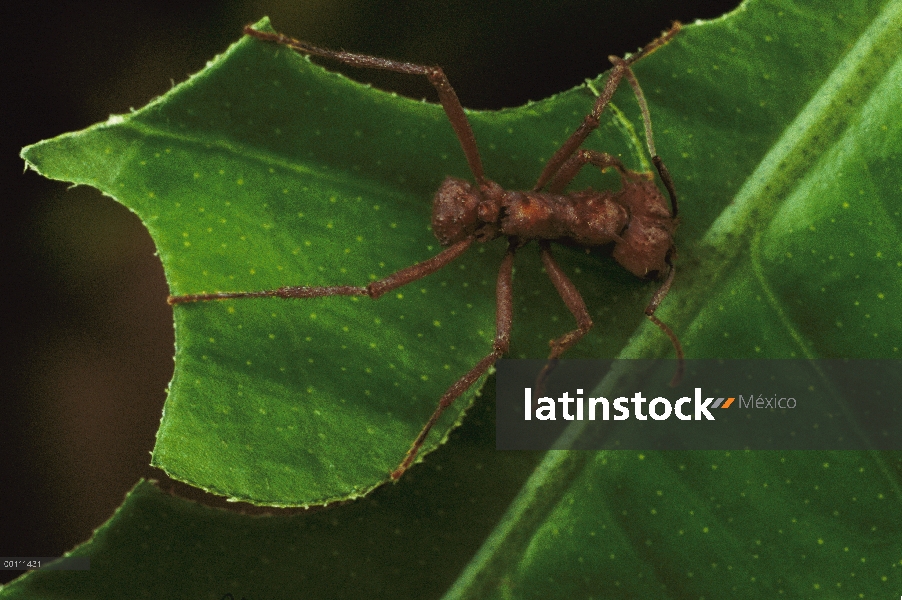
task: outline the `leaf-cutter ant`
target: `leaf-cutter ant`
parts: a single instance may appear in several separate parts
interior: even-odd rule
[[[202,293],[168,297],[170,305],[202,301],[266,297],[311,298],[330,296],[367,296],[376,299],[388,292],[436,272],[462,255],[475,242],[487,242],[499,237],[507,238],[508,250],[502,259],[497,280],[496,330],[492,350],[450,387],[390,478],[397,480],[411,465],[428,434],[444,410],[508,351],[512,322],[512,268],[515,251],[532,240],[538,241],[545,271],[577,323],[577,328],[551,341],[549,363],[540,379],[544,378],[557,359],[588,332],[593,324],[582,296],[552,256],[550,241],[567,241],[587,248],[614,244],[613,258],[638,278],[663,281],[644,310],[647,317],[670,338],[680,363],[674,381],[681,377],[683,353],[676,334],[653,314],[672,286],[675,274],[673,263],[676,252],[673,237],[677,224],[677,201],[672,178],[655,150],[648,107],[631,65],[670,41],[681,29],[679,22],[638,52],[625,58],[609,57],[614,66],[590,113],[547,163],[530,191],[508,191],[485,176],[475,137],[462,106],[442,69],[341,51],[328,50],[276,33],[257,31],[247,25],[245,33],[259,39],[282,44],[302,53],[333,59],[352,66],[425,76],[437,91],[442,106],[460,143],[476,183],[448,176],[440,186],[433,200],[432,229],[444,249],[438,255],[363,286],[289,286],[263,291]],[[653,162],[670,198],[669,208],[651,173],[633,172],[611,154],[580,148],[587,136],[599,126],[600,115],[624,77],[634,91],[645,123],[646,142]],[[563,191],[583,167],[590,164],[602,170],[617,169],[623,186],[617,191],[603,190]]]

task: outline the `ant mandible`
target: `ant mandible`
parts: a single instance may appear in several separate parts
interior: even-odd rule
[[[388,292],[436,272],[462,255],[475,242],[485,242],[504,236],[509,246],[501,262],[496,287],[496,330],[492,350],[447,390],[391,478],[397,480],[413,463],[422,444],[442,413],[501,357],[508,352],[512,322],[512,264],[517,249],[535,239],[539,244],[543,265],[554,286],[576,320],[577,328],[550,342],[549,364],[539,379],[543,379],[558,358],[594,326],[582,296],[551,255],[550,241],[567,241],[587,248],[614,244],[613,258],[638,278],[663,281],[644,310],[647,317],[670,338],[680,364],[673,382],[681,378],[683,353],[677,337],[654,313],[673,283],[675,250],[673,235],[677,225],[677,202],[672,178],[655,150],[648,107],[631,65],[672,40],[682,26],[676,21],[669,30],[628,58],[610,57],[613,68],[591,111],[547,163],[531,191],[508,191],[485,176],[475,137],[462,106],[442,69],[341,51],[328,50],[276,33],[258,31],[247,25],[245,34],[287,46],[301,53],[333,59],[354,67],[381,69],[426,77],[437,91],[442,106],[461,144],[476,184],[449,175],[440,186],[433,200],[432,230],[445,250],[433,257],[363,286],[287,286],[272,290],[191,294],[168,297],[171,305],[202,301],[264,297],[309,298],[332,296],[367,296],[376,299]],[[600,125],[600,115],[624,77],[634,90],[645,124],[646,143],[653,162],[671,200],[669,209],[651,174],[629,171],[620,160],[610,154],[580,148],[586,137]],[[584,166],[590,164],[604,171],[612,167],[621,174],[621,190],[563,192]]]

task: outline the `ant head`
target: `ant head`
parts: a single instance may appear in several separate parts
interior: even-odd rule
[[[669,206],[658,188],[652,181],[632,181],[625,184],[618,200],[630,213],[629,225],[620,233],[620,239],[615,246],[613,256],[623,267],[638,277],[646,279],[662,279],[670,273],[672,260],[675,255],[673,235],[678,223],[677,219],[672,216]]]
[[[672,231],[668,230],[667,224],[634,217],[626,229],[621,235],[621,240],[616,245],[613,252],[613,257],[626,269],[641,279],[658,280],[667,276],[671,270],[670,259],[675,249],[672,236]]]
[[[473,235],[481,224],[479,217],[478,210],[481,197],[477,187],[465,180],[453,177],[447,177],[436,192],[433,202],[432,227],[434,234],[443,246],[447,246]]]

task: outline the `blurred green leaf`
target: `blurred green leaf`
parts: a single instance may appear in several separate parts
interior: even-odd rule
[[[77,548],[73,554],[90,557],[90,571],[34,571],[0,589],[1,598],[67,598],[71,599],[132,598],[189,598],[221,600],[230,592],[235,600],[311,598],[410,598],[439,597],[451,584],[499,519],[540,455],[536,453],[499,453],[494,450],[494,402],[489,396],[479,399],[463,425],[452,433],[450,443],[433,453],[425,464],[409,472],[394,485],[387,485],[356,501],[293,515],[248,516],[206,507],[165,494],[148,482],[139,483],[108,523],[98,529],[91,541]]]
[[[714,105],[732,108],[705,120],[708,157],[719,159],[698,173],[713,188],[724,183],[709,179],[716,172],[726,181],[740,181],[740,172],[724,168],[738,139],[727,130],[764,133],[755,116],[768,111],[780,128],[748,169],[730,204],[722,206],[688,251],[690,267],[661,313],[681,332],[690,355],[723,358],[896,358],[900,357],[902,291],[902,177],[897,167],[902,150],[902,3],[890,2],[853,16],[842,6],[767,12],[762,3],[750,2],[724,22],[711,22],[690,30],[671,46],[679,64],[706,65],[685,70],[693,80],[718,82],[696,112]],[[863,597],[894,594],[902,585],[902,455],[898,452],[751,452],[581,453],[550,452],[447,598],[542,597],[666,598]],[[639,331],[622,350],[623,357],[642,357],[661,342],[647,331]],[[771,56],[750,76],[747,56]],[[858,27],[834,28],[837,13]],[[689,208],[693,212],[692,186],[681,183]],[[656,122],[666,121],[667,107],[654,107]],[[660,61],[649,62],[648,69],[667,69]],[[772,16],[785,20],[783,26],[769,26]],[[775,97],[792,88],[797,98]],[[755,148],[755,135],[748,137],[747,152]],[[816,82],[798,75],[822,73]],[[675,80],[688,76],[671,67]],[[697,136],[687,132],[688,148]]]
[[[89,574],[38,572],[3,590],[3,597],[120,597],[140,588],[150,596],[181,594],[201,597],[436,596],[450,588],[449,597],[757,598],[766,597],[894,597],[902,586],[901,453],[829,452],[548,452],[533,473],[534,455],[493,452],[491,419],[463,427],[473,444],[450,444],[395,484],[353,503],[298,517],[247,518],[203,509],[139,486],[112,521],[78,551],[105,558]],[[650,103],[659,148],[680,192],[679,278],[659,313],[679,332],[690,357],[899,357],[902,262],[899,159],[902,142],[902,2],[864,4],[751,1],[724,19],[687,27],[677,40],[635,67]],[[429,197],[444,174],[468,176],[456,142],[439,108],[375,93],[309,66],[283,50],[245,41],[184,87],[126,120],[29,148],[25,158],[47,176],[95,185],[137,210],[156,240],[174,292],[336,282],[337,273],[356,283],[428,257],[438,249],[427,230]],[[394,302],[338,302],[298,303],[223,303],[176,311],[179,368],[165,412],[180,414],[171,431],[164,420],[156,453],[175,474],[224,493],[281,505],[336,496],[350,483],[364,491],[392,468],[448,383],[489,349],[493,314],[493,278],[501,249],[493,247],[422,283]],[[529,187],[544,162],[592,104],[591,92],[582,87],[521,109],[471,115],[489,175],[508,187]],[[652,288],[632,280],[604,258],[562,248],[561,260],[587,298],[597,332],[575,348],[574,356],[650,356],[668,351],[668,342],[650,325],[633,332]],[[536,266],[536,253],[524,250],[518,264],[514,356],[542,356],[544,343],[573,322]],[[364,445],[351,434],[346,450],[325,441],[302,467],[309,442],[379,418],[398,433]],[[591,138],[590,145],[631,158],[634,148],[612,121]],[[294,413],[312,380],[321,392],[337,376],[318,415]],[[148,182],[139,167],[144,155],[168,164],[170,177]],[[365,418],[353,413],[353,390],[382,390],[362,406],[383,404]],[[407,356],[390,345],[367,362],[367,344],[386,340],[413,348]],[[345,454],[365,457],[333,478],[322,474]],[[375,371],[394,363],[396,372],[355,380],[348,372],[371,364]],[[206,149],[191,156],[202,168],[185,168],[177,142]],[[302,209],[290,192],[304,185],[306,173],[317,173]],[[435,337],[434,314],[452,320],[453,337]],[[614,101],[638,125],[634,103],[624,89]],[[200,85],[224,72],[241,89]],[[263,94],[252,108],[231,95]],[[608,183],[590,172],[574,186]],[[217,185],[192,188],[195,173]],[[123,176],[143,184],[118,192]],[[303,363],[329,352],[331,365]],[[435,383],[445,360],[451,367],[445,381]],[[307,90],[320,98],[303,110]],[[352,418],[339,426],[338,406]],[[418,326],[399,328],[400,314]],[[266,94],[275,80],[284,93]],[[179,104],[180,93],[200,100]],[[87,151],[78,136],[94,138]],[[316,120],[330,114],[328,130]]]

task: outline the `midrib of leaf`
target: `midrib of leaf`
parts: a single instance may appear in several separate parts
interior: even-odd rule
[[[827,77],[822,85],[783,133],[701,239],[690,252],[700,258],[700,265],[689,275],[693,281],[704,281],[708,289],[714,289],[739,261],[740,253],[751,245],[756,232],[766,229],[792,190],[824,150],[840,140],[852,115],[860,111],[902,53],[902,2],[889,2],[856,43]],[[675,289],[657,314],[680,330],[688,331],[708,296],[696,286],[685,286],[686,292]],[[619,358],[635,358],[659,355],[667,350],[667,344],[654,327],[640,327],[620,353]]]
[[[902,25],[902,3],[890,2],[836,67],[739,190],[732,203],[728,204],[716,221],[712,224],[701,243],[730,253],[730,259],[718,261],[725,265],[733,259],[743,245],[725,241],[738,234],[747,242],[752,233],[752,224],[765,224],[771,220],[788,194],[826,146],[835,144],[841,137],[852,115],[861,110],[880,81],[886,77],[891,63],[898,61],[902,48],[902,37],[898,34]]]
[[[751,234],[749,258],[756,281],[762,288],[766,301],[799,349],[801,355],[808,359],[818,358],[810,342],[794,324],[771,287],[763,268],[761,242],[763,232],[805,174],[816,161],[815,156],[829,154],[819,146],[833,148],[841,142],[856,114],[862,111],[887,79],[893,80],[902,61],[899,57],[902,41],[899,31],[902,26],[902,3],[889,3],[838,65],[740,189],[733,203],[728,205],[708,231],[701,243],[720,248],[722,253],[732,245],[734,262],[739,248],[745,247],[745,243],[725,244],[732,236],[745,241]],[[756,213],[762,222],[760,227],[751,229],[752,217]],[[897,493],[899,489],[892,478],[888,477]],[[850,414],[846,414],[852,423],[856,420]],[[879,461],[887,475],[886,465]]]
[[[840,141],[852,116],[861,111],[881,82],[891,75],[891,66],[902,61],[902,2],[889,2],[829,75],[740,188],[732,202],[727,205],[692,251],[703,258],[690,277],[695,281],[705,281],[708,288],[715,288],[740,261],[742,251],[754,243],[757,232],[766,229],[794,188],[825,150]],[[526,482],[508,511],[446,595],[443,600],[477,596],[503,572],[522,557],[537,523],[541,522],[547,508],[557,503],[577,473],[586,466],[590,453],[551,449]],[[687,286],[685,293],[672,292],[667,307],[659,312],[665,320],[685,330],[698,316],[708,294],[698,292],[697,286]],[[670,347],[655,327],[640,326],[617,358],[634,358],[661,355]],[[879,452],[869,452],[898,498],[902,501],[902,491]],[[601,381],[593,392],[612,387],[627,374],[612,371]],[[562,439],[576,439],[585,424],[576,421],[563,434]],[[796,332],[794,336],[807,358],[816,358]],[[784,317],[783,322],[792,336],[795,330]]]

